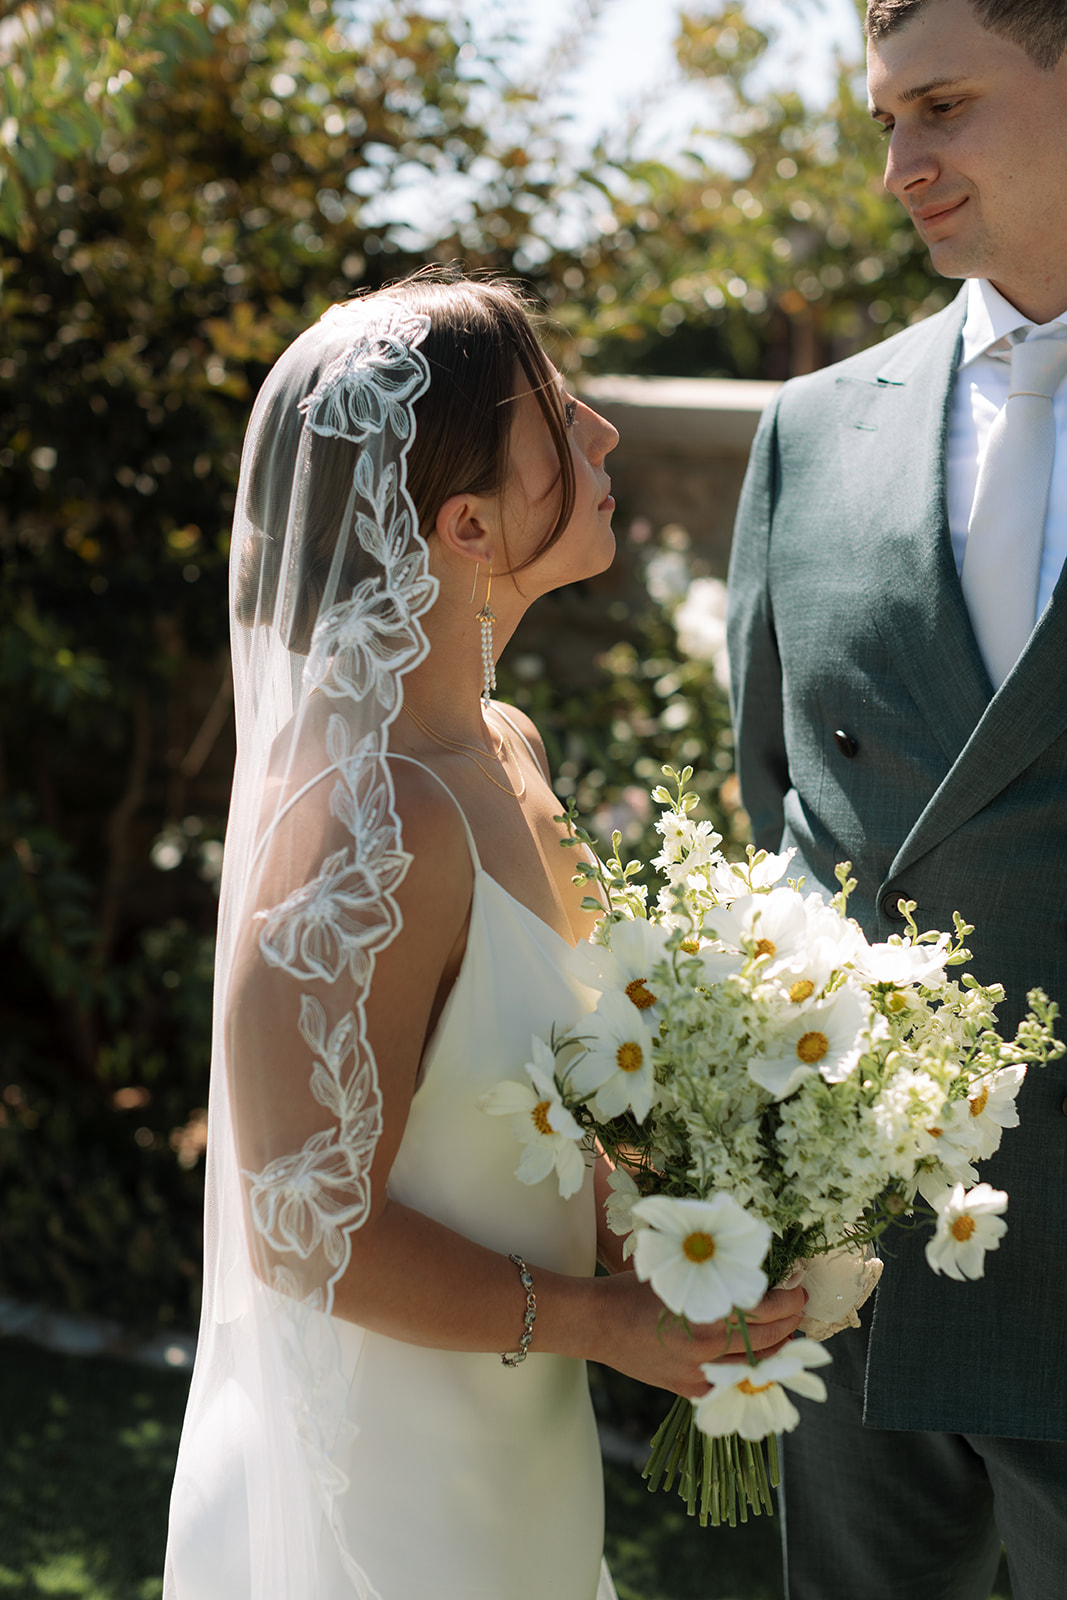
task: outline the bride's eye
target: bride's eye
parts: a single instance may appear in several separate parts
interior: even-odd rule
[[[568,429],[573,427],[577,416],[578,402],[575,400],[568,400],[564,402],[563,413],[565,425]]]

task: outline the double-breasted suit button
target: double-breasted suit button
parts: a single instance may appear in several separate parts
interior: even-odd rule
[[[894,889],[884,894],[881,900],[881,909],[884,916],[895,922],[904,923],[906,919],[900,908],[900,901],[905,901],[910,897]]]
[[[858,744],[854,737],[843,729],[838,728],[832,736],[838,749],[846,758],[851,759],[855,757],[858,751]]]

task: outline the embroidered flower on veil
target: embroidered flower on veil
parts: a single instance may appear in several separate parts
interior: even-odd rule
[[[381,1124],[381,1099],[373,1060],[355,1014],[349,1011],[328,1034],[325,1008],[315,997],[302,996],[299,1030],[316,1057],[310,1088],[316,1100],[335,1115],[336,1124],[307,1138],[301,1150],[272,1160],[259,1173],[247,1174],[254,1225],[275,1250],[294,1253],[305,1260],[321,1247],[332,1268],[340,1266],[347,1256],[347,1231],[364,1222],[370,1200],[369,1172]]]
[[[437,590],[436,579],[427,577],[412,582],[405,594],[386,587],[380,578],[366,578],[357,585],[350,598],[328,609],[316,624],[304,678],[332,698],[375,699],[386,713],[393,710],[398,702],[401,672],[410,669],[426,650],[424,635],[413,619],[432,602]]]
[[[429,329],[429,318],[404,313],[394,305],[389,327],[369,325],[365,338],[360,339],[327,366],[312,393],[300,402],[300,409],[314,433],[357,442],[388,427],[399,440],[407,440],[412,430],[411,401],[424,390],[429,379],[425,361],[414,351]],[[335,318],[345,314],[347,308],[335,308]]]

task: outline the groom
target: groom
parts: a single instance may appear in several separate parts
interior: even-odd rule
[[[919,925],[949,929],[956,908],[975,926],[970,967],[981,981],[1006,984],[1000,1026],[1012,1030],[1037,984],[1067,1011],[1067,574],[1067,382],[1067,282],[1067,4],[1062,0],[867,0],[871,112],[887,131],[886,185],[910,213],[940,274],[968,280],[948,309],[842,364],[786,385],[760,423],[739,511],[731,569],[730,647],[741,788],[759,844],[796,847],[793,872],[831,894],[836,861],[850,859],[859,887],[849,907],[875,941],[904,929],[899,899],[915,900]],[[1018,1102],[1021,1122],[980,1176],[1010,1194],[1008,1235],[977,1283],[935,1277],[922,1257],[927,1230],[886,1234],[883,1282],[862,1330],[835,1338],[829,1402],[809,1406],[785,1450],[784,1500],[789,1600],[986,1600],[1005,1540],[1015,1600],[1050,1600],[1067,1592],[1067,1076],[1061,1064],[1031,1073]]]

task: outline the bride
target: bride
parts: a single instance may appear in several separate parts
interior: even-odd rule
[[[231,591],[238,745],[219,922],[202,1328],[172,1500],[165,1593],[169,1600],[593,1600],[613,1593],[602,1560],[602,1474],[583,1361],[588,1357],[680,1394],[703,1393],[700,1365],[728,1349],[724,1326],[660,1328],[661,1303],[629,1270],[595,1278],[595,1257],[621,1267],[601,1209],[602,1161],[572,1198],[516,1181],[517,1146],[508,1121],[479,1110],[479,1096],[503,1077],[521,1077],[534,1035],[575,1023],[594,1001],[568,969],[568,951],[589,929],[537,733],[526,717],[491,700],[494,660],[536,596],[605,569],[614,551],[606,460],[617,432],[569,393],[538,344],[520,297],[507,284],[422,275],[330,310],[281,357],[259,395],[246,439],[233,540]],[[754,1314],[753,1343],[767,1351],[792,1334],[802,1313],[802,1292],[775,1290]]]

